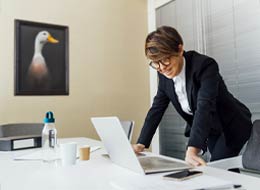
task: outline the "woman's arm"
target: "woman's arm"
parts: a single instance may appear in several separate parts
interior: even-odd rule
[[[152,106],[149,111],[146,117],[142,130],[137,143],[145,145],[146,149],[147,148],[149,147],[154,134],[158,126],[165,111],[168,106],[169,102],[170,101],[168,97],[165,93],[163,89],[164,89],[163,85],[164,85],[162,80],[165,80],[161,78],[160,77],[164,77],[159,75],[159,82],[157,93],[155,97],[154,98]]]
[[[218,66],[216,62],[212,59],[211,59],[205,63],[198,74],[197,78],[200,83],[200,87],[198,91],[197,100],[197,108],[194,114],[194,117],[192,125],[191,130],[188,146],[195,147],[200,149],[204,149],[210,130],[210,129],[213,124],[213,117],[216,111],[216,99],[218,95],[218,87],[220,78]]]

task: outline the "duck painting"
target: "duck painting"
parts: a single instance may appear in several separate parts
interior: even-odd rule
[[[35,41],[34,54],[30,65],[28,71],[28,80],[31,85],[38,88],[42,86],[42,87],[46,86],[49,73],[47,65],[44,57],[42,54],[42,50],[45,44],[48,43],[58,43],[59,41],[51,36],[51,34],[47,31],[40,31],[36,36]]]

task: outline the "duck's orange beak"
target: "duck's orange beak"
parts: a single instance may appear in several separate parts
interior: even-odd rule
[[[49,41],[47,42],[54,43],[58,43],[59,41],[54,38],[50,35],[49,35],[47,39]]]

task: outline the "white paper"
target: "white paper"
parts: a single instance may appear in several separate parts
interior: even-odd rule
[[[43,154],[42,150],[36,150],[35,152],[27,154],[20,156],[15,157],[14,160],[42,160],[43,156]],[[56,153],[56,155],[54,159],[61,159],[60,156],[60,150],[61,149],[57,148]],[[100,146],[92,146],[94,147],[90,147],[90,152],[93,152],[101,148]],[[77,158],[79,158],[79,150],[77,150]]]

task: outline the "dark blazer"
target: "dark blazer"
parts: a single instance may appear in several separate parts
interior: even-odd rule
[[[145,122],[138,140],[138,143],[144,144],[147,148],[149,147],[153,136],[170,101],[177,111],[187,123],[185,134],[185,136],[189,137],[188,146],[196,147],[205,150],[207,146],[207,140],[210,135],[219,134],[223,132],[225,137],[227,146],[232,147],[241,147],[248,139],[250,135],[252,126],[251,118],[251,114],[248,108],[234,97],[228,90],[219,72],[218,65],[215,60],[207,56],[198,53],[194,51],[187,52],[184,52],[184,57],[186,61],[186,86],[188,101],[193,115],[189,115],[184,112],[181,107],[175,92],[174,81],[158,73],[159,81],[158,90],[151,107],[146,117]]]

